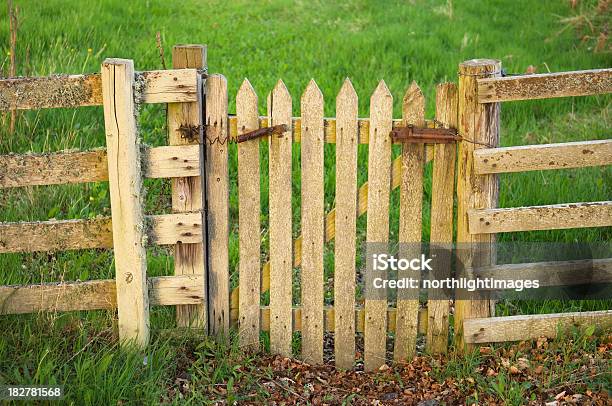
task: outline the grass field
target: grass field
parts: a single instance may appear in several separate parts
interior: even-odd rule
[[[162,69],[155,38],[160,31],[168,67],[173,43],[207,43],[209,71],[225,74],[229,83],[230,112],[235,111],[232,100],[244,77],[248,78],[259,93],[261,115],[265,113],[265,96],[281,77],[293,95],[295,115],[299,115],[299,97],[311,77],[316,80],[326,100],[325,114],[334,117],[335,96],[345,77],[350,77],[359,95],[360,116],[367,117],[369,97],[379,80],[384,79],[394,95],[395,118],[400,116],[401,96],[411,81],[416,80],[427,97],[427,117],[433,117],[435,83],[456,80],[457,64],[471,58],[500,58],[507,73],[522,73],[532,64],[540,72],[610,67],[612,60],[609,52],[594,53],[560,22],[561,18],[580,14],[592,2],[583,2],[573,11],[566,1],[392,1],[383,5],[372,1],[327,2],[319,1],[210,2],[120,1],[112,0],[91,2],[48,0],[44,2],[18,1],[20,26],[17,42],[18,75],[41,76],[50,74],[97,72],[105,57],[133,58],[137,70]],[[74,404],[132,402],[153,403],[163,397],[170,377],[174,376],[182,347],[193,345],[191,341],[168,341],[154,332],[175,325],[173,308],[152,309],[153,342],[146,367],[138,354],[118,351],[113,334],[113,314],[103,312],[0,317],[0,383],[64,383]],[[515,145],[610,138],[611,96],[599,96],[503,104],[501,145]],[[104,145],[102,108],[90,107],[72,110],[50,110],[20,113],[15,134],[9,134],[6,115],[0,130],[0,154],[94,148]],[[500,207],[612,199],[612,168],[606,167],[501,176]],[[0,221],[13,221],[84,218],[109,213],[110,205],[106,183],[0,190]],[[111,278],[114,274],[111,252],[93,251],[0,256],[0,285]],[[512,233],[500,237],[502,241],[610,242],[611,228]],[[610,307],[608,302],[540,302],[500,304],[501,313],[543,312]],[[151,145],[164,145],[167,141],[164,106],[146,106],[141,115],[142,138]],[[238,259],[236,157],[232,148],[230,210],[232,220],[230,258],[234,284]],[[148,180],[147,209],[153,213],[169,212],[169,183]],[[172,274],[172,255],[164,248],[149,250],[149,275]],[[334,206],[334,146],[326,146],[326,211]],[[9,34],[6,8],[0,9],[0,68],[8,72]],[[299,190],[299,149],[296,145],[294,156],[294,237],[300,233]],[[232,365],[208,371],[216,377],[201,384],[210,385],[232,375]],[[397,191],[392,195],[391,234],[396,240],[398,229]],[[360,148],[359,184],[367,180],[367,148]],[[267,178],[262,171],[262,225],[267,225]],[[327,276],[333,276],[333,246],[328,243],[325,260]],[[429,205],[424,206],[424,239],[429,240]],[[223,350],[207,343],[208,359],[225,354]],[[365,216],[358,223],[360,241],[364,240]],[[262,147],[262,167],[267,168],[267,151]],[[430,181],[426,181],[425,202],[430,200]],[[262,259],[266,259],[267,240],[264,236]],[[194,391],[193,402],[201,400]]]

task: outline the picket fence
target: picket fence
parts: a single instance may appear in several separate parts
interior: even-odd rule
[[[436,86],[436,119],[425,119],[425,99],[416,82],[409,86],[403,98],[401,119],[393,119],[393,96],[382,80],[371,95],[369,119],[358,118],[358,96],[347,78],[336,97],[336,118],[324,118],[324,99],[314,80],[309,83],[300,99],[300,117],[292,117],[294,100],[281,80],[267,97],[268,116],[258,115],[258,96],[246,79],[236,95],[236,116],[229,115],[227,81],[221,74],[207,75],[205,46],[174,46],[172,70],[135,73],[132,60],[106,59],[100,74],[6,79],[0,80],[0,110],[53,108],[103,105],[107,148],[89,151],[0,156],[0,188],[109,181],[112,216],[86,220],[0,223],[0,253],[114,248],[116,279],[0,287],[0,314],[117,308],[120,340],[148,344],[150,305],[176,305],[177,326],[203,329],[212,335],[225,336],[235,327],[242,347],[259,349],[261,331],[269,331],[271,352],[291,357],[293,332],[301,331],[301,359],[311,363],[324,362],[324,333],[333,331],[335,364],[350,369],[356,361],[356,335],[363,333],[364,368],[372,371],[387,362],[387,341],[393,336],[393,360],[402,361],[415,355],[418,334],[425,334],[427,351],[435,353],[448,351],[451,307],[449,300],[429,300],[425,305],[400,296],[393,308],[386,300],[366,298],[363,305],[356,300],[356,218],[367,213],[367,242],[389,242],[390,192],[399,187],[399,242],[422,243],[423,172],[427,161],[433,161],[430,242],[453,244],[454,196],[457,191],[457,243],[493,244],[495,233],[531,230],[612,225],[612,202],[577,203],[568,205],[497,209],[498,173],[556,169],[612,164],[612,140],[499,148],[499,106],[501,101],[611,93],[612,69],[501,78],[501,63],[493,60],[470,60],[459,65],[459,85],[447,83]],[[454,304],[454,336],[459,346],[556,335],[557,325],[596,323],[607,326],[612,323],[612,311],[494,318],[488,301],[456,300]],[[252,139],[238,143],[239,284],[230,290],[229,259],[229,144],[246,134]],[[140,145],[135,117],[140,103],[168,103],[169,146],[151,148]],[[458,143],[401,143],[401,155],[392,161],[392,130],[409,126],[454,128],[462,138]],[[465,266],[481,273],[519,270],[580,272],[581,262],[498,265],[480,251],[461,259]],[[172,213],[147,217],[141,203],[143,178],[172,178]],[[269,261],[261,263],[260,144],[264,141],[269,153]],[[146,244],[174,245],[174,276],[147,277]],[[301,159],[301,236],[292,239],[292,145],[299,142]],[[335,143],[336,207],[324,213],[324,144]],[[334,240],[334,306],[324,306],[324,244]],[[368,144],[368,180],[362,186],[357,185],[357,145]],[[293,306],[292,279],[295,268],[300,268],[300,305]],[[597,269],[610,274],[612,259],[596,260]],[[269,291],[269,306],[262,306],[261,294]]]

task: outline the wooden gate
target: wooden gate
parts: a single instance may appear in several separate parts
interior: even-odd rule
[[[370,96],[368,118],[359,118],[358,95],[347,78],[335,99],[335,118],[324,117],[324,97],[313,79],[297,101],[281,80],[267,96],[267,116],[259,116],[257,94],[246,79],[235,97],[236,115],[228,114],[228,85],[224,76],[206,74],[206,48],[201,46],[176,46],[173,51],[174,70],[135,72],[131,60],[105,60],[101,74],[0,80],[0,110],[31,109],[104,105],[106,149],[38,155],[0,155],[0,188],[109,181],[112,216],[94,219],[0,224],[0,253],[114,248],[116,279],[0,287],[1,314],[118,308],[119,338],[145,346],[149,336],[149,305],[176,305],[178,327],[196,327],[225,338],[234,326],[242,348],[259,349],[262,331],[268,331],[271,352],[292,356],[296,331],[301,334],[299,357],[310,363],[323,363],[326,334],[333,333],[335,365],[351,369],[362,346],[365,368],[372,371],[390,360],[407,360],[416,353],[418,336],[423,333],[427,350],[434,353],[448,351],[450,300],[429,300],[426,305],[414,298],[399,296],[395,302],[361,296],[357,263],[360,241],[390,242],[390,215],[396,216],[398,243],[423,243],[423,216],[430,215],[429,242],[453,244],[455,173],[457,167],[457,241],[493,245],[494,233],[533,229],[612,225],[611,202],[497,210],[497,173],[612,164],[611,142],[604,141],[499,149],[499,101],[612,92],[612,70],[501,78],[501,64],[491,60],[470,60],[459,66],[459,86],[447,82],[436,87],[435,120],[425,119],[425,97],[415,82],[404,93],[401,118],[393,119],[393,96],[382,80]],[[488,301],[455,301],[455,337],[459,344],[534,338],[536,334],[553,335],[556,322],[611,322],[611,312],[492,319]],[[140,144],[135,117],[140,103],[168,103],[169,146],[150,148]],[[143,178],[172,178],[172,214],[146,216],[141,203]],[[393,143],[392,130],[408,127],[458,129],[459,151],[455,143]],[[174,245],[174,276],[147,277],[146,244]],[[461,260],[470,269],[500,269],[489,254],[484,256],[469,255]],[[238,223],[230,217],[230,172],[237,170]],[[230,276],[230,235],[238,229],[237,284]],[[325,212],[325,174],[335,176],[335,205]],[[326,244],[333,241],[333,261],[333,280],[325,281]],[[525,268],[578,270],[575,264],[520,264]],[[269,180],[267,213],[261,213],[262,173]],[[424,172],[429,161],[432,167],[430,200],[424,196]],[[367,166],[358,161],[359,149],[367,149]],[[389,203],[396,192],[399,208],[397,216]],[[234,147],[238,156],[236,169],[228,163]],[[612,262],[606,258],[597,265],[609,273]],[[294,166],[298,156],[300,180],[293,183]],[[367,222],[361,235],[357,223],[367,213]],[[333,282],[333,296],[325,297],[327,282]],[[367,181],[359,185],[359,172],[367,169]],[[292,194],[297,185],[301,193],[296,206]],[[527,328],[541,318],[544,327]],[[450,262],[438,264],[450,273]],[[262,171],[261,155],[269,161]],[[512,335],[501,331],[511,325]],[[299,228],[294,224],[299,207]],[[292,117],[299,105],[300,116]]]

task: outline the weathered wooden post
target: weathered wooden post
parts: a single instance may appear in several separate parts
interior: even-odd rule
[[[169,145],[178,145],[199,144],[199,128],[203,120],[203,104],[196,102],[168,103],[168,123]],[[203,190],[201,177],[172,178],[172,209],[173,213],[188,212],[197,212],[203,210]],[[179,243],[175,247],[175,275],[206,275],[206,268],[205,247],[203,243]],[[173,47],[172,60],[173,67],[180,69],[186,68],[207,69],[207,49],[205,45],[178,45]],[[176,307],[176,322],[179,327],[193,327],[207,329],[207,290],[206,277],[204,277],[203,296],[205,301],[200,305],[181,305]],[[202,215],[202,229],[206,228],[206,218]],[[200,162],[203,162],[203,151],[200,151]]]
[[[111,203],[113,240],[116,278],[119,336],[122,343],[131,343],[141,347],[146,346],[149,340],[149,306],[147,282],[146,238],[142,199],[142,173],[139,141],[137,132],[135,96],[134,92],[135,74],[132,60],[118,59],[106,59],[101,67],[102,87],[108,163],[108,173]]]
[[[474,59],[459,64],[459,84],[458,131],[463,140],[459,143],[458,166],[458,213],[457,242],[463,269],[468,271],[474,267],[492,264],[495,252],[493,245],[495,241],[495,234],[470,234],[468,227],[468,211],[472,209],[490,208],[498,206],[498,175],[476,175],[473,166],[473,153],[475,149],[485,148],[486,146],[495,147],[499,146],[499,103],[478,103],[477,79],[501,76],[501,61],[488,59]],[[474,300],[463,298],[455,302],[455,341],[458,347],[462,348],[464,343],[463,330],[463,320],[491,316],[490,300],[478,299]]]

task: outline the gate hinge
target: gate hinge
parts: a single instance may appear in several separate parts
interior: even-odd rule
[[[408,126],[393,129],[390,134],[394,141],[410,143],[419,143],[436,144],[453,143],[463,139],[457,134],[457,130],[452,128],[427,128],[417,127],[413,125],[406,125]]]

